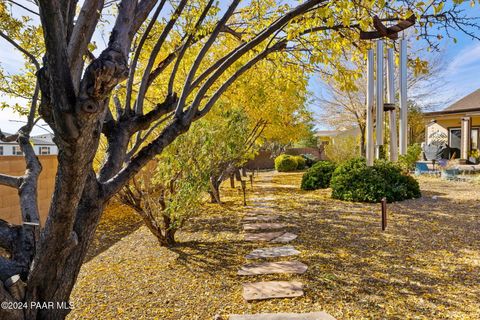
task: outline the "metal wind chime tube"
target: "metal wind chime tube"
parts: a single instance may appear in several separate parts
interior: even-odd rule
[[[372,166],[374,161],[374,133],[373,129],[374,125],[374,49],[369,49],[367,56],[367,87],[366,106],[367,110],[366,115],[366,157],[368,166]]]
[[[384,84],[383,80],[384,70],[383,62],[384,58],[383,40],[377,40],[376,53],[376,62],[377,66],[376,75],[376,154],[376,158],[379,159],[381,155],[381,150],[384,143],[383,130],[383,123],[384,119],[383,115],[384,111],[383,109],[384,99]]]
[[[408,139],[407,141],[408,121],[407,88],[407,43],[405,39],[401,39],[400,42],[400,106],[400,119],[399,123],[400,129],[400,146],[399,150],[401,155],[405,155],[407,153]]]
[[[397,130],[396,115],[395,92],[395,87],[394,83],[395,79],[394,56],[393,48],[389,48],[387,51],[387,100],[389,119],[390,144],[389,145],[390,157],[390,161],[394,162],[398,161],[398,147]]]

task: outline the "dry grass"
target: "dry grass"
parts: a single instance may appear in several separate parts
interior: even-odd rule
[[[339,319],[480,319],[480,271],[480,191],[477,185],[459,182],[446,182],[432,178],[421,178],[423,198],[389,205],[389,224],[385,233],[380,230],[379,205],[342,202],[329,198],[329,190],[307,192],[299,190],[300,173],[267,175],[263,174],[256,179],[253,191],[257,196],[275,195],[277,199],[270,201],[285,220],[298,225],[299,238],[293,243],[302,253],[298,259],[310,266],[309,270],[302,276],[266,276],[249,279],[298,279],[306,285],[305,297],[247,303],[241,297],[242,278],[236,276],[237,267],[245,262],[243,255],[260,245],[242,242],[240,221],[244,208],[240,206],[239,192],[224,188],[225,207],[207,205],[179,236],[180,244],[171,250],[159,247],[154,237],[142,226],[106,249],[92,251],[91,259],[83,266],[72,297],[75,308],[68,319],[212,319],[215,314],[274,312],[301,312],[325,310]],[[102,238],[101,231],[110,233],[113,229],[103,225],[97,234],[97,239]],[[123,215],[131,214],[124,208],[118,207],[114,210],[121,210]],[[101,224],[111,225],[114,220],[106,220]]]

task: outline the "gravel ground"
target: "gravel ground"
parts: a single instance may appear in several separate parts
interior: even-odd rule
[[[224,206],[206,205],[178,236],[179,244],[171,250],[159,247],[156,240],[144,226],[138,228],[138,220],[126,207],[112,206],[102,221],[88,260],[83,266],[71,298],[75,308],[67,319],[211,319],[216,315],[224,316],[233,313],[283,312],[304,312],[324,310],[339,319],[480,319],[480,186],[464,182],[447,182],[433,177],[420,177],[423,198],[390,204],[387,230],[382,232],[380,226],[380,206],[376,204],[349,203],[331,199],[329,189],[306,192],[298,189],[302,173],[281,174],[270,172],[256,177],[253,190],[249,189],[249,196],[275,195],[275,199],[268,201],[275,206],[283,221],[298,225],[293,230],[300,235],[292,244],[303,253],[295,258],[307,264],[310,269],[303,275],[280,275],[249,277],[248,280],[300,280],[306,285],[305,297],[245,303],[241,295],[241,283],[246,280],[235,275],[238,267],[245,262],[244,255],[260,245],[244,242],[241,232],[242,205],[239,191],[224,187]],[[115,220],[116,212],[122,217],[119,222]]]

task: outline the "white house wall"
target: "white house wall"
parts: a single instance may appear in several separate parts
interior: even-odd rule
[[[437,123],[431,123],[427,125],[426,136],[426,140],[427,144],[429,144],[435,141],[437,143],[441,142],[442,143],[448,144],[448,129],[444,127]]]

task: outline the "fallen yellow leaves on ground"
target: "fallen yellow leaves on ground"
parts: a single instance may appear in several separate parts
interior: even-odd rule
[[[480,319],[480,191],[476,185],[460,182],[448,182],[433,178],[420,178],[423,198],[389,204],[388,226],[386,232],[381,232],[380,205],[343,202],[330,199],[330,190],[304,191],[298,189],[301,173],[262,173],[255,179],[253,189],[248,189],[248,198],[275,195],[275,199],[267,201],[275,205],[284,222],[297,225],[299,237],[292,245],[302,252],[298,259],[310,267],[304,275],[274,275],[248,278],[252,280],[298,280],[304,282],[306,288],[304,297],[246,303],[241,296],[241,283],[246,279],[236,276],[239,266],[245,263],[244,255],[259,245],[243,241],[240,219],[245,208],[241,204],[241,192],[226,185],[223,189],[224,206],[205,204],[198,214],[178,236],[179,244],[171,250],[160,247],[155,239],[144,226],[138,228],[140,221],[128,208],[113,204],[103,218],[87,261],[83,266],[72,296],[75,308],[67,319],[211,319],[216,315],[224,316],[233,313],[283,312],[304,312],[324,310],[339,319]]]

